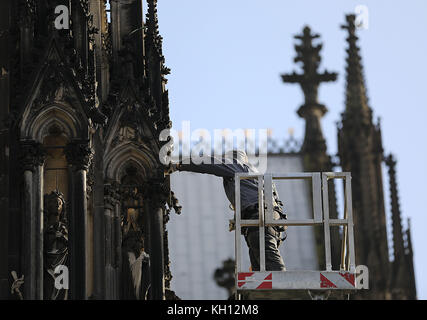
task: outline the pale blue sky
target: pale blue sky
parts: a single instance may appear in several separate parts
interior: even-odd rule
[[[164,38],[164,52],[168,66],[172,69],[169,81],[171,115],[175,129],[180,130],[182,121],[189,120],[193,129],[204,128],[211,130],[222,128],[272,128],[274,138],[288,137],[288,128],[294,128],[296,137],[303,138],[304,122],[295,112],[304,100],[299,86],[282,84],[279,74],[297,69],[293,61],[295,55],[293,35],[300,33],[305,24],[310,25],[314,32],[320,33],[324,46],[321,54],[323,58],[321,69],[339,72],[338,82],[325,84],[320,87],[320,101],[330,109],[322,123],[330,154],[337,152],[336,125],[344,108],[346,31],[339,29],[345,20],[345,14],[354,13],[356,5],[366,5],[369,10],[369,30],[359,30],[361,50],[370,102],[375,117],[382,117],[383,141],[386,153],[393,152],[398,160],[398,177],[401,207],[405,224],[407,216],[411,218],[418,297],[427,300],[427,276],[423,271],[427,269],[426,243],[427,211],[425,202],[427,174],[426,164],[427,154],[427,98],[427,0],[390,1],[386,0],[367,0],[363,1],[341,0],[296,0],[190,0],[182,1],[159,1],[160,32]]]

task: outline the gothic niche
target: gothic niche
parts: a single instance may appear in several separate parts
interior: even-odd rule
[[[67,222],[65,214],[65,200],[63,194],[58,191],[53,191],[49,194],[45,194],[44,197],[45,219],[44,236],[44,272],[43,295],[45,299],[52,300],[66,300],[68,297],[68,289],[64,288],[63,289],[59,288],[59,290],[55,284],[55,271],[57,267],[62,266],[68,267],[69,252],[68,247],[68,231]]]
[[[144,239],[146,237],[144,225],[146,225],[144,214],[142,187],[143,180],[138,171],[134,166],[129,166],[125,171],[125,175],[121,180],[121,215],[122,221],[121,225],[122,237],[123,285],[123,299],[147,300],[150,286],[150,260],[149,256],[145,250],[146,248]]]
[[[63,133],[60,127],[55,124],[49,128],[47,136],[43,140],[43,146],[47,153],[44,166],[43,193],[47,194],[55,190],[61,190],[64,196],[64,199],[67,199],[68,187],[68,166],[64,150],[68,142],[67,138]]]
[[[69,267],[68,230],[68,224],[66,214],[66,202],[69,186],[69,178],[68,165],[64,151],[68,141],[62,129],[58,124],[54,123],[48,128],[47,133],[43,140],[43,147],[46,152],[46,156],[44,164],[43,173],[44,215],[43,270],[44,268],[43,293],[44,299],[53,300],[66,300],[68,297],[68,289],[57,289],[55,286],[55,278],[59,276],[55,273],[55,268],[62,265],[63,266]],[[59,284],[63,284],[58,277]]]

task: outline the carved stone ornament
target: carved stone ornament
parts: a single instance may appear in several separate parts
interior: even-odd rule
[[[65,149],[65,154],[68,162],[77,170],[88,170],[88,169],[93,158],[94,153],[92,149],[89,145],[89,141],[85,140],[81,141],[74,141],[68,144]]]
[[[33,141],[25,141],[21,143],[20,160],[22,167],[24,171],[34,171],[37,166],[43,165],[46,155],[46,151],[40,143]]]
[[[120,202],[120,192],[118,184],[115,182],[110,183],[112,184],[105,184],[104,187],[104,201],[105,205],[112,207],[116,205],[119,200]]]

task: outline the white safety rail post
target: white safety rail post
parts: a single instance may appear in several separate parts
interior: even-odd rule
[[[259,214],[259,220],[252,219],[248,220],[249,219],[243,220],[241,216],[240,184],[241,181],[245,179],[258,179],[258,185],[259,203],[262,204],[263,202],[263,175],[261,174],[237,173],[235,179],[235,195],[236,199],[235,204],[235,243],[236,265],[236,269],[239,273],[241,270],[241,227],[255,226],[260,228],[260,239],[263,239],[265,236],[265,232],[264,225],[264,215],[262,211],[262,206],[259,206]],[[260,241],[260,251],[265,252],[265,241]],[[264,263],[264,272],[265,270],[265,253],[264,255],[261,252],[261,260],[263,255],[264,257],[260,264]]]
[[[329,172],[325,173],[306,173],[272,174],[266,174],[236,173],[235,178],[235,243],[236,265],[236,297],[243,291],[261,290],[356,290],[355,279],[355,260],[351,189],[351,174],[346,172],[342,173]],[[326,270],[304,270],[270,271],[266,270],[265,261],[265,227],[272,226],[314,226],[324,225]],[[300,220],[284,219],[274,220],[273,211],[273,186],[274,180],[310,180],[311,184],[313,211],[313,218]],[[243,271],[241,255],[241,227],[259,227],[260,255],[260,271]],[[259,219],[242,219],[241,211],[240,182],[246,179],[258,180]],[[329,210],[328,179],[344,179],[345,206],[343,219],[329,219]],[[331,255],[330,226],[343,226],[343,235],[341,247],[341,261],[340,270],[332,270]]]
[[[326,235],[330,236],[330,233],[326,231],[328,224],[328,230],[330,226],[343,226],[343,231],[341,249],[341,259],[340,270],[354,273],[356,268],[355,260],[354,235],[354,227],[352,209],[351,173],[347,172],[342,173],[330,172],[322,173],[323,204],[323,208],[325,219],[325,238]],[[331,179],[344,179],[344,214],[343,219],[329,219],[328,182]],[[330,256],[330,247],[324,249],[329,251],[325,254]],[[329,239],[330,244],[330,238]]]

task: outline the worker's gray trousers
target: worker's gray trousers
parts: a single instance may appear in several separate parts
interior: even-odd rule
[[[280,237],[281,233],[277,231],[272,227],[265,227],[265,263],[267,271],[285,271],[285,265],[280,253],[279,248],[282,241]],[[260,267],[260,243],[259,228],[253,227],[248,227],[245,233],[245,239],[247,244],[249,248],[249,254],[253,272],[254,271],[259,271]]]

